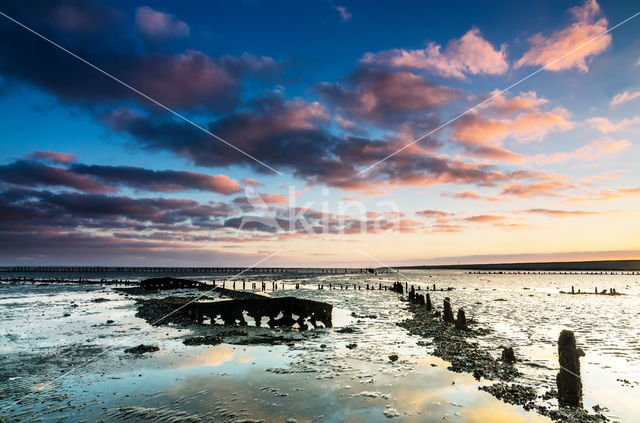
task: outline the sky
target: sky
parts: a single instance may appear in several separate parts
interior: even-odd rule
[[[640,16],[637,1],[448,2],[282,1],[84,1],[9,1],[0,6],[0,265],[289,266],[362,266],[640,258]]]

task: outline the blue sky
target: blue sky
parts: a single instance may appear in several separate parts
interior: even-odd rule
[[[155,264],[249,264],[277,251],[273,264],[365,264],[369,259],[356,252],[365,248],[384,262],[411,263],[459,261],[461,257],[498,261],[523,253],[532,258],[638,258],[638,141],[640,90],[640,16],[604,35],[603,31],[639,12],[633,2],[558,1],[529,3],[411,2],[113,2],[63,0],[51,2],[9,2],[1,11],[50,38],[283,174],[279,175],[172,115],[3,17],[0,26],[4,38],[12,41],[0,49],[0,112],[5,118],[0,131],[0,187],[3,191],[1,240],[16,246],[0,250],[1,264]],[[490,101],[409,148],[412,141],[491,96]],[[575,53],[501,94],[497,93],[573,49]],[[281,225],[254,222],[267,216]],[[365,174],[358,173],[382,159],[386,159]],[[294,211],[307,206],[309,217]]]

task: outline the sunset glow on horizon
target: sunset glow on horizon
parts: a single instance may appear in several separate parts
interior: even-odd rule
[[[455,8],[408,2],[387,3],[318,1],[295,3],[254,1],[225,3],[150,1],[141,3],[66,0],[26,2],[11,1],[0,10],[0,111],[3,118],[0,151],[0,265],[253,266],[361,266],[640,259],[640,17],[637,3],[588,0],[511,4],[464,2]]]

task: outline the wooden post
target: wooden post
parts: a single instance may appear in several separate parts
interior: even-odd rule
[[[516,362],[515,354],[513,348],[511,347],[503,347],[502,353],[501,360],[506,363],[512,363]]]
[[[455,322],[455,325],[456,329],[461,330],[465,330],[467,329],[467,325],[466,318],[464,310],[461,307],[458,311],[457,318]]]
[[[560,369],[556,379],[558,394],[558,402],[561,407],[582,407],[582,382],[580,376],[580,357],[585,356],[584,351],[576,346],[576,341],[574,333],[568,330],[563,330],[560,335],[558,341],[558,350]]]
[[[455,321],[452,310],[449,297],[444,298],[444,303],[443,320],[447,323],[454,323]]]
[[[431,312],[433,308],[432,305],[429,292],[428,294],[427,292],[426,297],[426,310],[429,312]]]

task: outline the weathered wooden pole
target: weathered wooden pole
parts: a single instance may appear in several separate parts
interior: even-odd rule
[[[584,351],[576,346],[576,341],[574,333],[568,330],[563,330],[560,335],[558,341],[558,350],[560,369],[556,379],[558,395],[558,402],[561,407],[582,407],[582,383],[580,375],[580,357],[585,356]]]
[[[429,293],[427,293],[426,296],[426,309],[429,313],[433,309]]]
[[[443,320],[448,323],[454,323],[455,321],[450,302],[450,298],[446,297],[444,300]]]
[[[456,329],[461,330],[465,330],[467,329],[467,325],[466,318],[464,310],[461,307],[458,311],[457,316],[457,320],[456,318],[455,325]]]
[[[512,363],[516,362],[515,354],[513,348],[511,347],[503,347],[501,360],[506,363]]]

